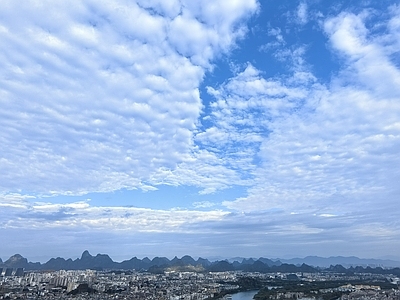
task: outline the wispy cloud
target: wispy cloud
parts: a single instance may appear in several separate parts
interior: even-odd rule
[[[167,233],[178,232],[186,232],[187,225],[199,222],[222,220],[229,212],[217,211],[203,211],[179,209],[163,210],[159,210],[131,207],[105,206],[91,206],[88,201],[83,201],[70,203],[60,204],[41,202],[23,202],[18,204],[13,201],[6,202],[2,197],[2,208],[0,226],[2,229],[9,228],[19,229],[28,228],[35,228],[48,229],[55,228],[75,230],[82,228],[111,232],[126,231],[131,233],[138,232],[163,232]],[[211,207],[210,203],[199,203],[196,207]]]
[[[216,204],[212,202],[208,201],[203,201],[201,202],[194,202],[193,205],[195,208],[209,208],[215,206]]]
[[[299,23],[304,25],[305,24],[308,22],[308,7],[306,2],[302,2],[298,5],[297,12],[297,20]]]

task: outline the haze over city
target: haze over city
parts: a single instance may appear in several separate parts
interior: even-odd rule
[[[400,260],[400,198],[400,7],[396,1],[238,0],[64,1],[21,1],[1,0],[0,8],[0,257],[5,259],[16,253],[43,263],[52,257],[77,258],[86,249],[93,253],[107,253],[116,261],[138,256],[250,257],[356,256],[366,258],[390,258]]]

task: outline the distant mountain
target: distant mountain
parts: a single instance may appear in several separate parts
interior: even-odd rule
[[[9,267],[14,268],[26,268],[29,264],[28,265],[28,260],[20,255],[21,254],[16,254],[12,256],[7,260],[3,263]]]
[[[283,263],[280,260],[274,261],[270,259],[261,257],[257,260],[261,261],[265,264],[269,266],[279,266]]]
[[[87,250],[82,253],[81,257],[74,260],[61,258],[52,258],[44,264],[28,262],[28,260],[19,254],[14,255],[4,262],[0,260],[0,267],[15,268],[23,268],[26,270],[81,270],[85,269],[104,270],[128,270],[147,271],[155,273],[162,273],[167,271],[183,272],[188,271],[201,272],[205,271],[212,272],[240,270],[250,272],[272,273],[276,272],[289,273],[296,273],[305,272],[310,273],[323,271],[323,272],[346,273],[350,274],[359,273],[394,274],[400,276],[400,268],[386,269],[375,265],[384,265],[383,262],[400,265],[398,262],[387,260],[372,260],[360,259],[356,257],[337,257],[323,258],[314,256],[310,256],[303,259],[298,258],[289,260],[276,261],[265,258],[244,258],[237,260],[220,260],[212,262],[206,259],[200,258],[196,260],[190,256],[186,255],[180,258],[175,257],[171,260],[165,257],[155,257],[151,260],[146,257],[140,260],[136,257],[120,262],[114,262],[107,254],[99,254],[92,256]]]
[[[304,263],[315,267],[319,267],[326,268],[332,265],[341,265],[345,267],[357,266],[361,266],[365,267],[369,266],[374,267],[400,267],[400,262],[392,260],[372,259],[362,259],[353,256],[349,257],[338,256],[325,258],[316,256],[308,256],[304,258],[282,259],[279,261],[290,264],[300,265]]]
[[[250,259],[243,259],[241,264],[244,265],[253,265],[255,261],[253,258],[248,258]]]
[[[385,268],[378,267],[374,268],[370,267],[365,267],[359,266],[347,268],[347,269],[341,265],[337,265],[333,266],[333,265],[323,271],[338,273],[343,273],[351,275],[351,274],[358,273],[359,273],[382,274],[400,276],[400,269],[399,267],[393,268]]]
[[[266,273],[271,271],[271,268],[266,264],[259,260],[258,260],[251,264],[247,264],[242,266],[243,271],[250,272],[255,272]],[[236,266],[236,268],[240,268],[240,266]]]
[[[276,260],[276,261],[266,258],[261,257],[257,259],[258,258],[250,258],[238,257],[234,257],[227,260],[232,263],[234,263],[235,262],[241,264],[251,264],[258,260],[269,266],[273,266],[276,265],[278,266],[282,264],[283,263],[279,260]],[[218,259],[221,260],[223,259]]]
[[[348,273],[348,270],[344,267],[341,265],[334,265],[336,266],[331,265],[327,270],[337,273]]]
[[[151,263],[154,265],[160,266],[162,265],[166,265],[170,263],[170,260],[168,258],[164,257],[156,257],[152,259]]]
[[[16,254],[12,256],[7,260],[3,262],[0,259],[0,267],[17,268],[21,268],[33,270],[38,270],[36,269],[40,268],[40,263],[36,263],[28,262],[28,260],[20,255],[21,254]]]
[[[198,257],[197,263],[201,265],[206,268],[212,263],[208,260],[206,259],[204,259],[200,257],[199,259]]]
[[[59,270],[63,269],[67,270],[90,269],[100,270],[101,269],[112,269],[117,267],[117,263],[113,262],[111,258],[107,255],[103,254],[97,254],[96,256],[92,256],[87,250],[82,253],[81,258],[75,260],[69,259],[65,260],[64,258],[53,258],[41,266],[41,269],[50,270]]]
[[[19,268],[23,268],[27,270],[73,270],[92,269],[96,270],[111,269],[117,269],[128,270],[134,269],[139,271],[162,266],[163,268],[174,267],[179,268],[181,270],[206,270],[204,269],[212,264],[207,259],[199,258],[195,260],[190,256],[186,255],[181,258],[176,257],[171,260],[165,257],[156,257],[151,260],[146,257],[140,260],[136,257],[120,262],[114,262],[107,254],[97,254],[96,256],[92,256],[86,249],[82,254],[80,258],[74,260],[70,259],[65,259],[60,257],[52,258],[44,264],[28,262],[27,259],[18,254],[12,256],[4,262],[0,261],[0,267]],[[193,268],[183,268],[190,265]]]
[[[120,269],[134,269],[139,271],[144,269],[144,270],[148,269],[151,265],[152,262],[147,258],[141,260],[136,257],[134,257],[129,260],[122,261],[121,263],[117,263],[117,268]]]
[[[52,258],[42,266],[44,270],[45,269],[50,270],[73,269],[73,263],[72,259],[64,260],[66,259],[58,257],[56,258]]]
[[[233,265],[227,261],[217,261],[210,265],[207,270],[211,272],[221,272],[230,271],[234,271],[235,269]]]

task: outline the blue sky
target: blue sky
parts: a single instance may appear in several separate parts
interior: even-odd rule
[[[2,259],[18,252],[31,259],[44,261],[52,256],[77,257],[86,249],[93,253],[108,253],[115,261],[137,256],[161,256],[284,257],[314,255],[326,256],[393,257],[399,259],[400,235],[399,206],[400,186],[400,6],[394,1],[260,1],[252,0],[218,1],[162,0],[57,2],[51,1],[26,1],[22,4],[9,0],[3,0],[0,5],[0,234]]]

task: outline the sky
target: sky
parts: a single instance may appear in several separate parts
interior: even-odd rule
[[[256,257],[285,258],[312,255],[399,259],[400,235],[400,9],[397,1],[281,0],[173,0],[99,1],[1,0],[0,8],[0,257],[4,260],[17,252],[33,261],[46,261],[52,257],[78,258],[85,249],[93,254],[106,253],[115,261],[146,256]]]

